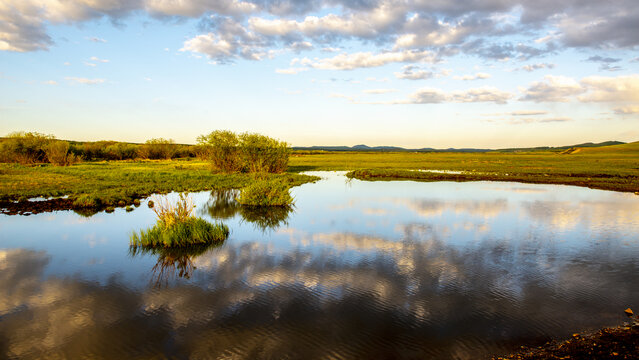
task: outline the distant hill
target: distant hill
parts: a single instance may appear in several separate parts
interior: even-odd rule
[[[585,147],[575,146],[573,151],[570,153],[635,153],[639,154],[639,140],[638,142],[615,144],[607,146],[595,147]]]
[[[446,149],[420,148],[415,149],[392,146],[378,146],[372,147],[362,144],[356,145],[351,147],[345,146],[322,146],[300,147],[293,147],[293,150],[306,151],[346,151],[369,152],[489,152],[493,151],[506,152],[548,151],[559,151],[577,148],[595,148],[611,146],[626,145],[626,143],[615,141],[607,141],[600,143],[592,143],[590,142],[581,144],[555,147],[512,148],[500,149],[465,148],[450,148]]]

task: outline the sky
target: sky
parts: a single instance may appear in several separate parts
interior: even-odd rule
[[[70,140],[110,140],[142,142],[152,138],[170,138],[179,143],[195,143],[198,136],[219,129],[266,134],[295,146],[360,144],[442,148],[455,147],[492,148],[565,145],[612,140],[630,142],[639,140],[639,9],[635,0],[412,0],[53,0],[1,0],[0,5],[0,137],[15,131],[35,131]]]

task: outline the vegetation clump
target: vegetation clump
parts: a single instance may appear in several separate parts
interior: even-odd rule
[[[182,247],[199,244],[208,244],[227,239],[229,232],[228,227],[222,224],[212,224],[202,219],[195,217],[193,213],[195,208],[191,198],[190,198],[183,193],[179,195],[179,200],[174,204],[170,202],[167,198],[154,200],[155,205],[152,209],[156,214],[158,218],[156,225],[146,230],[142,230],[139,234],[135,233],[131,236],[131,247]]]
[[[256,133],[248,133],[236,134],[230,131],[222,130],[216,130],[207,135],[202,135],[197,139],[201,157],[210,161],[215,168],[225,172],[275,173],[282,173],[287,169],[290,151],[287,143]]]
[[[272,180],[257,180],[240,190],[240,194],[237,198],[238,203],[245,206],[291,206],[294,200],[290,194],[290,185],[283,181],[278,179],[274,179]]]

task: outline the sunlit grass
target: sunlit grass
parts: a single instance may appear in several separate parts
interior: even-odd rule
[[[167,198],[158,198],[154,199],[155,205],[152,209],[157,214],[157,221],[155,225],[148,229],[132,234],[131,239],[131,247],[184,247],[193,245],[206,244],[223,241],[228,237],[229,233],[228,227],[223,224],[212,224],[204,220],[193,215],[195,206],[191,198],[181,193],[179,199],[174,203]]]

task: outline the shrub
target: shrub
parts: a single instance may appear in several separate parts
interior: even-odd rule
[[[111,160],[115,160],[134,159],[137,154],[138,146],[132,144],[119,142],[112,145],[107,146],[105,149],[105,155],[107,159]]]
[[[47,135],[35,132],[16,132],[8,135],[0,144],[0,161],[5,162],[15,162],[25,164],[41,163],[46,161],[46,154],[45,149],[48,143],[55,138],[51,135]]]
[[[174,155],[177,149],[174,140],[171,139],[156,138],[145,141],[145,144],[141,145],[138,150],[138,155],[143,158],[148,159],[171,159]]]
[[[78,159],[74,154],[69,152],[69,143],[66,141],[50,141],[45,147],[45,152],[49,162],[57,166],[66,166],[75,163]]]
[[[203,158],[211,161],[214,167],[226,172],[245,171],[255,173],[265,172],[272,173],[279,173],[286,170],[290,153],[290,149],[287,144],[263,135],[252,133],[245,133],[238,135],[230,131],[218,130],[209,134],[198,137],[198,154]]]
[[[251,172],[256,173],[260,172],[279,173],[285,171],[287,167],[290,150],[285,142],[281,142],[269,137],[263,135],[252,133],[244,133],[239,136],[240,140],[240,150],[242,159],[245,167]]]
[[[199,136],[197,140],[199,148],[198,152],[202,158],[211,161],[214,167],[226,172],[241,171],[242,165],[240,157],[239,142],[238,136],[234,132],[223,130],[216,130],[207,135]]]
[[[289,192],[290,186],[285,182],[278,180],[257,180],[249,185],[241,189],[237,200],[241,205],[252,206],[289,206],[293,204],[293,199]]]

